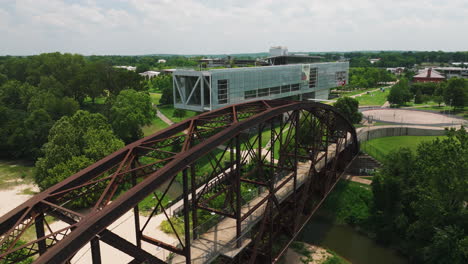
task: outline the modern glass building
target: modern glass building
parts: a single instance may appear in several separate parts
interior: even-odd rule
[[[324,63],[295,64],[271,66],[216,69],[205,71],[199,71],[177,70],[173,72],[173,82],[174,104],[176,108],[198,111],[207,111],[238,103],[263,99],[294,98],[299,100],[314,99],[328,99],[330,89],[348,83],[349,62],[328,62]]]

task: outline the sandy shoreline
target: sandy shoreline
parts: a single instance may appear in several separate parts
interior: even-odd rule
[[[33,191],[39,191],[36,185],[29,184],[22,184],[6,189],[0,189],[0,216],[2,216],[29,199],[33,196],[29,194],[22,194],[23,190],[29,189]]]

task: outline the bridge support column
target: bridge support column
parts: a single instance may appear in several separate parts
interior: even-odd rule
[[[183,198],[184,204],[183,208],[184,214],[184,225],[185,239],[184,252],[186,259],[186,263],[189,264],[191,263],[191,249],[190,245],[191,241],[190,236],[190,219],[189,217],[190,213],[190,209],[188,196],[189,192],[188,187],[188,176],[187,169],[186,167],[183,171]]]
[[[140,227],[139,210],[139,206],[137,203],[134,207],[134,220],[135,228],[136,240],[136,244],[138,248],[141,248],[141,242],[142,232]],[[132,186],[134,186],[137,184],[136,177],[137,177],[135,173],[136,172],[132,172]],[[135,167],[134,160],[131,165],[131,168],[134,169]]]
[[[39,239],[45,236],[44,225],[44,215],[43,213],[39,213],[36,218],[35,220],[35,224],[36,234],[37,239]],[[46,251],[46,240],[41,240],[38,242],[39,254],[41,255],[45,253]]]
[[[191,197],[192,217],[193,236],[193,240],[198,238],[198,232],[196,228],[197,226],[198,228],[198,223],[197,202],[197,197],[196,190],[197,192],[196,177],[196,169],[195,164],[191,164],[190,166],[191,184]]]
[[[92,262],[94,264],[101,264],[101,260],[100,247],[99,240],[96,236],[96,238],[93,238],[90,242],[91,246]]]
[[[298,157],[297,159],[298,153],[299,143],[300,125],[299,127],[300,121],[300,110],[296,111],[295,122],[295,139],[294,154],[294,158],[293,187],[293,201],[294,210],[293,208],[294,215],[298,216],[298,215],[303,212],[298,212],[297,208],[297,181],[298,161]],[[297,227],[294,223],[293,232],[296,232]]]
[[[236,245],[238,248],[241,247],[242,243],[241,239],[240,239],[242,231],[241,228],[242,221],[241,218],[241,198],[242,200],[241,193],[241,184],[240,180],[241,176],[241,152],[240,139],[238,134],[235,138],[236,149],[235,154],[236,152],[236,170],[235,177],[236,181],[235,185],[236,191],[235,190],[236,196],[236,210],[235,214],[236,220],[236,237],[237,241]]]

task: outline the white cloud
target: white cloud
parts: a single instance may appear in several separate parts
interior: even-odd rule
[[[380,0],[334,0],[330,1],[316,0],[217,0],[99,0],[68,1],[62,0],[0,0],[0,31],[5,32],[8,39],[0,44],[0,54],[27,54],[48,51],[63,51],[87,54],[205,53],[225,53],[266,51],[270,45],[287,45],[293,51],[360,50],[368,49],[419,50],[423,49],[440,50],[467,50],[468,6],[466,0],[453,0],[448,3],[432,0],[396,1]]]

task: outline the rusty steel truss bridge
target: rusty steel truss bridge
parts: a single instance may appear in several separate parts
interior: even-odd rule
[[[355,128],[335,108],[321,103],[275,100],[252,102],[234,105],[198,115],[130,144],[61,182],[39,193],[0,218],[0,263],[18,263],[28,259],[38,263],[207,263],[215,260],[219,263],[276,263],[338,181],[341,174],[359,151]],[[121,233],[114,226],[123,222],[124,215],[131,226]],[[156,229],[163,225],[171,235],[160,236]],[[82,251],[89,258],[84,262],[77,261]],[[102,250],[106,247],[111,250],[110,256]]]

